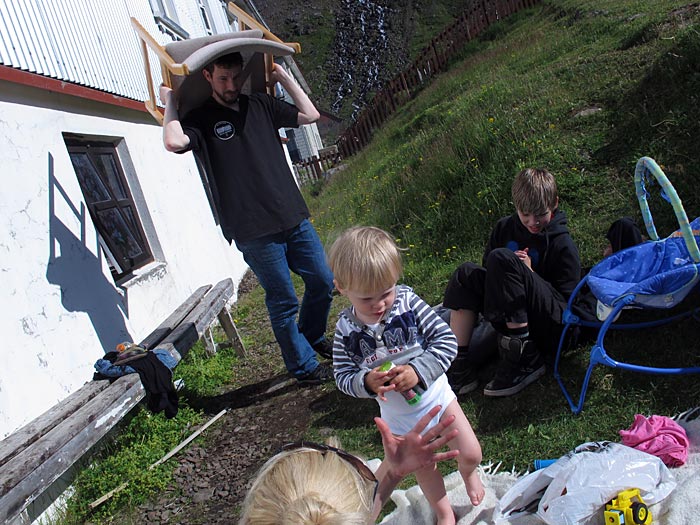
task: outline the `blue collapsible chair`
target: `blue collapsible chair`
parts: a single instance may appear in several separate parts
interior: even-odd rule
[[[620,362],[610,357],[603,346],[608,329],[636,329],[657,326],[691,315],[698,317],[700,307],[657,320],[637,323],[617,323],[618,316],[624,308],[668,309],[680,304],[700,282],[700,251],[697,246],[700,235],[700,216],[690,224],[681,202],[675,190],[661,169],[653,159],[644,156],[637,163],[635,171],[635,187],[646,229],[650,240],[610,255],[592,268],[576,287],[569,300],[563,317],[564,327],[557,350],[554,367],[554,374],[574,414],[579,414],[583,408],[590,378],[594,367],[600,365],[632,371],[656,374],[679,374],[700,373],[700,367],[670,368],[660,368]],[[568,329],[575,325],[598,329],[596,340],[590,351],[590,358],[578,402],[574,401],[563,382],[559,372],[560,357],[564,347]],[[659,239],[647,201],[647,183],[653,184],[655,179],[661,187],[661,194],[673,206],[680,228],[664,239]],[[599,321],[586,320],[575,314],[572,308],[586,284],[597,300],[598,305],[597,312]]]

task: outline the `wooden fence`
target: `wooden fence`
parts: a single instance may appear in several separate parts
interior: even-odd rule
[[[363,110],[354,123],[343,132],[336,142],[335,151],[320,154],[294,164],[295,174],[300,185],[309,184],[322,178],[324,173],[342,160],[358,152],[370,142],[373,134],[398,108],[413,98],[434,76],[447,69],[448,62],[468,42],[474,39],[492,24],[516,12],[537,5],[542,0],[475,0],[470,8],[463,13],[457,20],[445,29],[426,46],[410,66],[398,74],[383,87]]]
[[[541,0],[475,0],[469,9],[431,41],[408,68],[397,75],[381,90],[377,92],[372,100],[363,110],[355,122],[341,134],[336,143],[343,158],[349,157],[363,148],[370,142],[373,132],[379,128],[397,108],[412,99],[433,76],[445,70],[450,59],[468,42],[475,38],[492,24],[520,10],[536,5]]]
[[[323,178],[324,173],[339,163],[342,159],[337,147],[326,148],[327,151],[320,151],[318,156],[313,156],[300,162],[294,164],[294,171],[298,182],[301,186],[312,183]]]

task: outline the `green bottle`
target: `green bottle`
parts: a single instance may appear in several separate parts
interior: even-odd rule
[[[421,394],[417,392],[412,388],[403,392],[399,392],[405,399],[409,405],[414,405],[421,400]],[[386,362],[379,366],[378,370],[382,372],[386,372],[395,367],[394,363],[390,361],[386,361]]]

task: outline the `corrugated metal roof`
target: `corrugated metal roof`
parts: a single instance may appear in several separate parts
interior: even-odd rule
[[[138,100],[147,99],[147,90],[143,70],[142,52],[136,35],[131,26],[130,17],[134,17],[161,43],[166,44],[170,39],[159,31],[148,0],[53,0],[49,2],[37,0],[0,0],[0,64],[45,76],[78,84]],[[155,83],[160,83],[160,68],[158,58],[151,52],[149,60]],[[210,0],[211,12],[222,11],[222,5],[219,0]],[[217,12],[218,21],[221,26],[221,15]]]

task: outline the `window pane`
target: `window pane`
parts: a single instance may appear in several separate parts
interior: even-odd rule
[[[137,239],[140,239],[139,232],[138,220],[136,214],[131,206],[121,206],[120,209],[122,213],[122,217],[126,220],[129,227],[134,234]]]
[[[136,237],[116,209],[109,209],[97,213],[100,220],[105,228],[105,232],[110,240],[108,241],[119,254],[114,256],[128,258],[135,258],[144,252],[139,245]]]
[[[125,199],[127,195],[120,179],[113,155],[109,154],[100,154],[96,156],[97,168],[103,176],[102,179],[108,183],[117,200]]]
[[[70,157],[86,199],[87,203],[95,203],[108,201],[112,200],[107,190],[96,172],[93,164],[85,153],[70,153]]]

